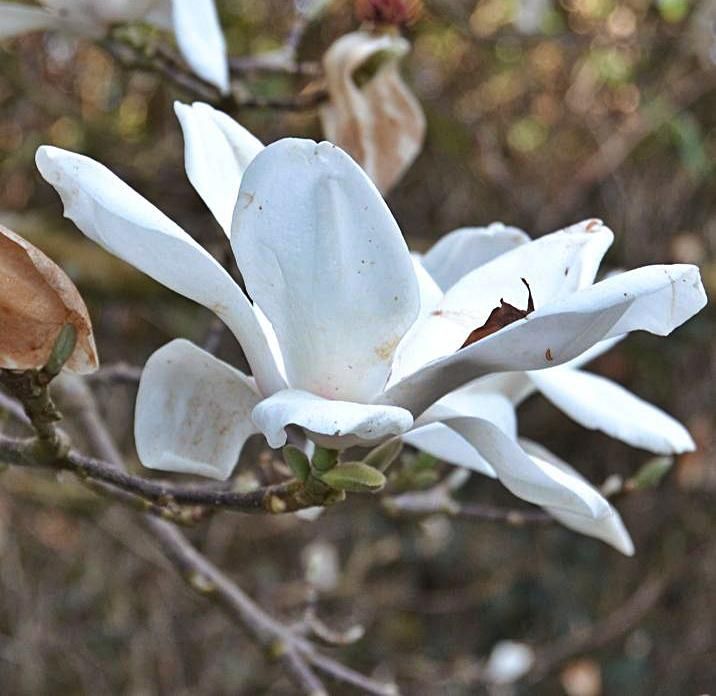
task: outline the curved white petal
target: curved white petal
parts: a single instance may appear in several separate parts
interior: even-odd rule
[[[596,521],[587,517],[555,508],[545,507],[544,509],[560,523],[576,532],[591,536],[605,542],[627,556],[632,556],[634,552],[634,545],[618,511],[609,503],[610,513]],[[545,448],[537,443],[521,438],[520,443],[527,454],[535,461],[547,462],[561,470],[566,474],[582,480],[589,485],[581,474],[572,467]]]
[[[260,329],[250,302],[226,271],[181,228],[102,165],[84,156],[44,145],[37,151],[36,162],[41,174],[59,193],[65,208],[65,216],[72,220],[84,234],[107,250],[171,289],[209,308],[223,319],[239,340],[263,393],[271,393],[286,386],[272,358],[263,333]]]
[[[530,378],[541,392],[561,410],[578,423],[586,428],[599,430],[628,444],[660,454],[676,454],[695,450],[695,443],[683,425],[661,410],[637,397],[619,385],[601,376],[563,367],[529,373]]]
[[[249,293],[269,319],[278,337],[291,386],[330,398],[370,402],[386,383],[395,349],[418,314],[420,302],[418,285],[410,256],[396,223],[378,191],[355,162],[335,145],[288,138],[267,146],[251,163],[244,174],[232,228],[232,245]]]
[[[594,278],[600,261],[613,239],[613,233],[598,221],[589,220],[516,247],[468,273],[449,289],[442,301],[411,335],[411,340],[403,350],[404,374],[410,374],[430,361],[457,351],[472,331],[483,325],[492,311],[502,300],[519,308],[527,308],[528,294],[522,279],[529,283],[536,308],[544,307],[556,299],[572,293]]]
[[[214,85],[224,94],[229,93],[229,71],[226,45],[214,0],[172,0],[172,13],[174,29],[178,45],[186,61],[198,76]]]
[[[135,436],[138,455],[145,468],[200,475],[222,480],[228,479],[237,462],[247,438],[258,432],[251,419],[251,411],[261,399],[249,378],[186,340],[177,339],[157,350],[148,360],[141,376],[135,411]]]
[[[515,440],[517,427],[515,410],[511,402],[505,396],[495,393],[484,393],[471,384],[467,387],[449,394],[428,410],[421,419],[429,424],[416,428],[403,436],[404,441],[411,445],[447,462],[470,469],[494,478],[496,474],[480,453],[457,432],[440,422],[431,422],[454,416],[465,416],[485,419],[497,426],[508,437]]]
[[[552,464],[539,460],[533,461],[516,442],[507,436],[495,425],[484,419],[464,417],[451,417],[443,420],[446,425],[459,433],[479,451],[495,470],[500,481],[515,495],[534,504],[553,507],[596,519],[608,512],[609,504],[596,490],[582,480],[567,474]]]
[[[435,281],[425,269],[416,255],[412,253],[413,266],[418,283],[420,299],[420,308],[418,317],[400,342],[394,356],[388,381],[386,387],[392,386],[406,375],[403,358],[403,354],[406,346],[410,346],[412,333],[417,330],[422,320],[426,318],[442,300],[443,292]]]
[[[535,311],[525,319],[514,323],[445,358],[437,360],[393,386],[380,398],[380,402],[401,406],[418,415],[443,395],[481,376],[494,372],[533,370],[560,365],[581,355],[597,343],[638,329],[664,336],[686,321],[705,305],[706,297],[697,267],[679,264],[668,266],[650,266],[613,276]]]
[[[441,423],[433,423],[415,429],[403,435],[404,442],[441,460],[482,474],[494,478],[496,475],[493,469],[477,451],[459,434]]]
[[[0,40],[30,32],[52,29],[62,25],[58,17],[43,9],[9,2],[0,2]]]
[[[444,292],[446,291],[471,271],[518,246],[530,241],[529,236],[518,228],[504,225],[498,221],[486,227],[468,227],[456,229],[442,237],[422,258],[423,265]]]
[[[312,440],[323,446],[338,449],[379,441],[390,435],[398,435],[408,431],[414,422],[410,412],[400,408],[331,400],[300,390],[283,390],[262,401],[254,408],[252,416],[254,423],[265,436],[270,446],[276,448],[283,446],[287,439],[285,427],[296,424],[306,430]]]
[[[228,236],[230,235],[232,218],[243,173],[248,165],[263,148],[263,144],[247,130],[227,115],[204,103],[196,102],[190,106],[176,101],[174,107],[184,135],[185,147],[185,164],[187,175],[193,186]]]

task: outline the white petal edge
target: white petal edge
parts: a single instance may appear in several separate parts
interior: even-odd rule
[[[559,522],[568,528],[579,533],[594,537],[608,544],[626,556],[633,556],[635,551],[633,542],[618,511],[610,503],[611,513],[595,524],[594,520],[553,508],[545,507],[544,509]],[[532,459],[547,462],[563,471],[567,474],[586,481],[582,475],[568,464],[538,443],[525,439],[520,439],[520,444]]]
[[[362,170],[347,154],[334,145],[299,139],[284,139],[267,146],[251,163],[244,174],[232,226],[232,245],[249,294],[268,318],[278,337],[290,385],[329,398],[369,403],[384,388],[398,344],[418,315],[420,304],[419,289],[411,258],[399,229],[383,198]]]
[[[229,327],[242,345],[262,392],[267,395],[286,386],[278,370],[248,299],[226,271],[180,227],[101,164],[85,156],[48,146],[42,146],[37,150],[36,161],[40,173],[58,192],[64,204],[65,214],[85,235],[111,253],[132,265],[174,291],[199,303],[215,312]]]
[[[698,267],[684,264],[667,266],[648,266],[611,277],[537,310],[527,317],[449,356],[435,361],[393,386],[380,398],[380,402],[407,408],[416,416],[444,395],[463,385],[489,373],[534,370],[557,366],[578,357],[601,341],[619,336],[635,330],[643,330],[659,335],[666,335],[698,312],[707,303]]]
[[[239,371],[185,340],[177,339],[157,350],[147,361],[141,377],[135,410],[135,440],[140,461],[147,468],[226,480],[232,473],[246,440],[258,431],[251,419],[251,412],[261,398],[251,380]]]
[[[295,425],[304,429],[310,439],[322,446],[337,449],[380,441],[391,435],[399,435],[410,429],[414,420],[408,411],[395,407],[331,400],[300,390],[283,390],[262,401],[254,408],[252,416],[255,425],[264,434],[271,448],[281,448],[287,441],[286,426]]]
[[[31,32],[57,28],[63,25],[57,16],[41,8],[13,3],[0,2],[0,40],[6,39]]]
[[[564,367],[530,373],[530,378],[543,395],[568,416],[585,428],[601,431],[632,446],[637,447],[659,454],[678,454],[695,450],[695,444],[685,427],[675,419],[657,407],[639,398],[621,386],[601,376]]]
[[[172,0],[172,17],[177,43],[188,64],[198,76],[216,86],[222,94],[227,94],[230,88],[227,49],[214,0]]]
[[[457,229],[445,235],[422,256],[422,264],[444,292],[451,287],[469,272],[514,248],[530,241],[529,236],[518,228],[505,225],[495,221],[486,227],[466,227]]]
[[[185,167],[189,180],[218,222],[228,237],[231,232],[231,223],[243,173],[248,165],[263,148],[263,144],[247,130],[227,115],[204,103],[195,102],[191,106],[175,101],[174,108],[183,132],[185,145]]]

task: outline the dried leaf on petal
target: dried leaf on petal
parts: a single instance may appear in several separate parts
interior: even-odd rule
[[[377,36],[364,32],[355,32],[342,36],[329,48],[324,57],[324,64],[330,100],[320,111],[325,137],[351,154],[383,193],[389,190],[400,178],[420,152],[425,134],[426,124],[421,106],[400,77],[398,61],[409,51],[409,44],[405,39],[395,36]],[[369,72],[365,81],[359,84],[358,80],[364,72]]]
[[[98,361],[90,319],[85,305],[76,287],[63,271],[41,251],[15,233],[0,225],[0,368],[17,369],[29,369],[42,367],[46,363],[58,335],[64,325],[72,324],[77,332],[77,345],[66,366],[71,371],[83,374],[95,371]]]
[[[500,306],[493,309],[484,325],[473,330],[460,348],[464,348],[521,319],[523,319],[529,314],[534,311],[534,303],[529,285],[523,277],[522,281],[528,289],[528,300],[527,309],[523,310],[513,306],[502,299],[500,301]]]

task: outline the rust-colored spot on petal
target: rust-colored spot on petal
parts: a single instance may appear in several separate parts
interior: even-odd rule
[[[530,287],[526,279],[522,278],[522,281],[527,288],[528,292],[528,297],[527,308],[524,310],[517,308],[501,299],[500,306],[493,309],[484,325],[475,329],[471,332],[461,348],[464,348],[492,334],[514,322],[523,319],[529,314],[534,311],[534,303]]]
[[[30,369],[42,367],[46,363],[59,332],[65,324],[72,324],[77,332],[77,345],[66,365],[69,370],[80,373],[92,372],[98,367],[98,359],[90,319],[85,305],[77,289],[62,269],[32,244],[0,224],[0,368],[17,369]]]
[[[586,227],[586,231],[589,232],[593,231],[595,227],[601,226],[601,221],[596,219],[592,219],[587,223]]]
[[[545,357],[547,361],[553,361],[553,358],[550,347],[549,349],[548,347],[545,352]]]

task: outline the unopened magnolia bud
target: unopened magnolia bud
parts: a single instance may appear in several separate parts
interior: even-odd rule
[[[417,20],[422,10],[422,0],[356,0],[355,6],[357,18],[362,21],[378,24],[403,25],[409,25]]]

